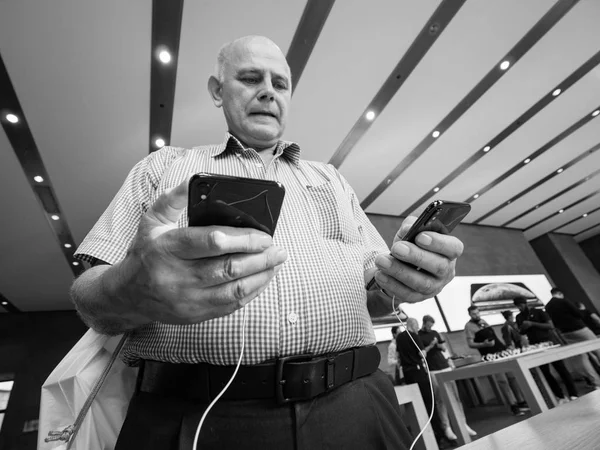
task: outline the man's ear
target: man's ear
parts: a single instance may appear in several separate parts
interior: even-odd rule
[[[208,90],[211,97],[216,107],[221,107],[223,103],[222,94],[222,86],[218,79],[214,76],[210,76],[208,83]]]

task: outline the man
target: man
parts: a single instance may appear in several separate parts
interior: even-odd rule
[[[584,323],[596,336],[600,336],[600,317],[595,313],[587,309],[584,303],[580,301],[576,302],[576,303],[579,310],[582,316],[582,319]]]
[[[512,349],[519,348],[519,349],[523,347],[523,339],[514,320],[514,316],[511,310],[501,311],[505,321],[501,329],[502,338],[507,348]]]
[[[481,318],[479,310],[474,304],[468,308],[468,313],[471,318],[464,327],[466,340],[469,347],[478,350],[482,356],[491,353],[496,353],[506,350],[506,346],[502,343],[488,323]],[[495,378],[501,391],[508,402],[512,413],[517,416],[522,416],[529,409],[518,386],[517,381],[510,372],[505,374],[496,374]]]
[[[425,347],[418,334],[419,329],[417,320],[413,318],[408,318],[406,322],[406,328],[404,332],[399,333],[396,339],[396,345],[403,371],[406,384],[417,384],[421,393],[428,415],[431,415],[433,406],[432,389],[430,378],[423,360],[423,354],[426,355],[437,345],[437,338],[434,337],[432,342]],[[439,444],[442,444],[445,436],[445,431],[441,422],[438,410],[434,409],[431,421],[432,428]]]
[[[556,288],[552,288],[551,291],[552,298],[547,304],[545,309],[553,323],[559,330],[567,343],[576,343],[597,338],[589,328],[585,326],[580,310],[572,303],[565,298],[563,292]],[[595,389],[600,389],[600,377],[592,365],[587,354],[572,357],[573,369],[587,379],[588,384]],[[597,350],[589,353],[600,360],[600,350]]]
[[[551,341],[550,331],[554,326],[547,313],[541,309],[533,308],[529,308],[526,299],[522,297],[518,297],[512,300],[514,304],[520,311],[516,318],[517,325],[521,334],[526,334],[530,344],[536,344]],[[551,363],[561,377],[567,389],[569,395],[572,399],[576,399],[578,395],[574,382],[568,370],[563,362],[559,360]],[[549,363],[539,367],[560,404],[568,401],[564,394],[562,389],[559,384],[551,373]]]
[[[429,232],[421,234],[414,245],[400,240],[415,218],[404,221],[389,250],[362,210],[353,191],[342,176],[329,165],[301,160],[299,145],[280,140],[286,125],[292,90],[291,71],[280,49],[267,38],[253,36],[238,39],[220,49],[215,73],[207,83],[213,103],[223,111],[229,129],[223,144],[189,149],[166,147],[141,160],[132,170],[118,194],[78,249],[77,256],[95,265],[74,282],[71,295],[84,321],[98,331],[110,334],[131,333],[123,357],[128,364],[140,366],[138,388],[131,401],[116,449],[170,449],[190,444],[200,417],[234,372],[245,334],[243,361],[232,385],[209,413],[199,435],[200,448],[262,449],[335,447],[340,448],[406,448],[411,440],[402,422],[392,383],[377,367],[380,359],[370,317],[388,315],[393,303],[421,301],[439,292],[453,277],[455,262],[462,252],[462,244],[457,238]],[[191,175],[200,171],[281,181],[287,193],[274,237],[256,230],[218,226],[186,227],[187,184]],[[368,293],[364,285],[375,276],[377,283]],[[244,313],[248,316],[246,330],[242,330]]]
[[[393,368],[394,372],[394,382],[397,386],[402,383],[403,375],[401,372],[401,368],[400,363],[398,357],[396,343],[396,338],[398,334],[399,326],[395,326],[391,328],[392,338],[388,347],[387,358],[388,356],[388,365]]]
[[[445,371],[452,370],[443,352],[446,352],[445,342],[439,333],[431,328],[435,323],[434,317],[426,314],[423,318],[422,327],[418,333],[419,337],[426,348],[430,346],[435,342],[434,346],[426,353],[426,359],[429,369],[432,374]],[[436,377],[432,376],[435,403],[445,435],[449,440],[454,440],[458,439],[451,427],[446,406],[442,399],[440,392],[440,388]],[[447,383],[449,395],[453,396],[459,406],[459,410],[460,420],[464,421],[466,429],[470,436],[475,436],[478,434],[467,425],[462,403],[455,382]]]

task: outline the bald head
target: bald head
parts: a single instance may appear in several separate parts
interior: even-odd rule
[[[417,333],[419,329],[418,321],[414,318],[408,318],[406,321],[406,326],[408,330],[414,333]]]
[[[247,52],[251,49],[253,45],[257,45],[265,47],[271,47],[274,53],[278,53],[285,61],[285,57],[281,50],[273,41],[266,37],[255,35],[250,35],[238,38],[222,46],[217,55],[217,62],[215,68],[214,76],[221,82],[223,82],[226,68],[231,60],[239,57],[239,54]],[[288,74],[290,73],[289,66],[287,66]]]

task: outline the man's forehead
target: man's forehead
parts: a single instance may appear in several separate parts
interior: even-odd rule
[[[271,40],[257,38],[251,40],[235,42],[230,50],[229,59],[230,67],[236,71],[242,69],[249,68],[253,68],[257,69],[264,65],[267,65],[283,72],[283,74],[289,75],[289,67],[284,55],[279,48]]]

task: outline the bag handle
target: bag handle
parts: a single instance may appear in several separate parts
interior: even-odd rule
[[[61,431],[49,431],[48,437],[44,439],[45,442],[60,441],[68,442],[66,450],[70,450],[74,442],[76,436],[96,396],[102,387],[124,344],[129,336],[129,332],[126,332],[122,337],[116,347],[108,363],[96,381],[89,395],[79,413],[74,423]]]

